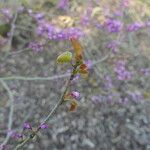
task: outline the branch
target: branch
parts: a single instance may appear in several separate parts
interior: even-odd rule
[[[8,125],[7,130],[10,131],[12,127],[13,120],[14,106],[14,98],[12,93],[10,89],[6,83],[2,80],[0,78],[0,81],[3,86],[8,93],[9,98],[10,102],[10,109],[8,121]],[[6,145],[10,138],[10,136],[9,132],[8,132],[6,137],[2,144],[0,145],[2,148],[2,150],[5,145]]]
[[[73,79],[75,75],[74,74],[75,70],[77,69],[78,65],[75,65],[69,78],[65,86],[64,87],[64,91],[60,98],[60,99],[56,104],[54,107],[49,113],[45,119],[41,124],[46,124],[44,123],[48,122],[51,117],[57,110],[62,103],[63,103],[64,99],[65,96],[67,92],[71,82]],[[36,136],[39,131],[40,131],[40,127],[37,127],[36,131],[31,133],[22,143],[16,146],[14,150],[18,150],[20,149],[27,143]]]
[[[17,76],[3,77],[0,78],[0,80],[22,80],[29,81],[42,80],[52,80],[62,78],[68,77],[70,74],[66,73],[66,74],[51,76],[53,77],[31,77]]]

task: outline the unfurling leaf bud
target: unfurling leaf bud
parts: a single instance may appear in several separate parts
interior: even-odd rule
[[[86,64],[81,64],[79,68],[79,72],[80,74],[83,78],[87,78],[88,76],[88,68]]]
[[[82,56],[83,50],[83,48],[79,42],[76,38],[71,38],[70,40],[74,49],[75,53],[75,56],[79,57],[77,56]]]
[[[74,111],[76,110],[78,105],[77,101],[73,100],[71,103],[71,105],[69,109],[69,111],[73,112]]]
[[[57,57],[57,62],[60,63],[67,63],[71,61],[72,59],[72,53],[68,51],[65,52],[61,54]]]

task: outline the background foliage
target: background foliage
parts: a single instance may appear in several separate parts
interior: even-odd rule
[[[89,70],[89,77],[85,80],[77,77],[72,86],[72,90],[78,90],[81,95],[78,110],[74,113],[68,113],[66,106],[62,106],[55,115],[49,122],[49,128],[40,132],[35,140],[28,145],[23,149],[62,149],[66,150],[75,149],[87,150],[102,149],[121,149],[150,150],[150,118],[149,114],[150,86],[150,51],[149,47],[150,31],[150,4],[149,0],[116,1],[112,0],[95,0],[91,1],[85,0],[80,1],[78,0],[57,0],[11,0],[5,1],[0,0],[0,79],[1,83],[0,88],[0,142],[5,145],[2,149],[13,149],[20,139],[12,136],[22,132],[24,122],[29,122],[33,127],[39,124],[58,100],[61,94],[64,83],[70,72],[70,68],[68,64],[63,65],[58,65],[56,61],[57,56],[66,51],[73,51],[69,40],[70,36],[74,36],[78,38],[84,49],[84,58]]]

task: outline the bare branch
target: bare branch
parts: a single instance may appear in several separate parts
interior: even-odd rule
[[[48,122],[51,117],[56,111],[63,102],[64,100],[64,98],[67,92],[70,85],[70,83],[73,79],[75,75],[74,76],[74,71],[77,69],[78,65],[75,65],[69,78],[65,86],[64,87],[64,91],[60,98],[60,99],[56,104],[54,107],[49,113],[46,118],[41,124],[43,124],[47,122]],[[37,132],[38,133],[40,129],[40,127],[37,127],[36,131],[31,133],[22,143],[16,146],[14,150],[18,150],[20,149],[27,143],[36,136]]]

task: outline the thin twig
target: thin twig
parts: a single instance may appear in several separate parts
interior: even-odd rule
[[[52,76],[53,77],[31,77],[17,76],[3,77],[0,78],[2,80],[21,80],[30,81],[43,80],[52,80],[62,78],[68,77],[70,74],[68,73],[65,74]]]
[[[10,104],[10,109],[8,121],[8,125],[7,130],[10,131],[12,127],[13,121],[14,106],[14,98],[12,93],[10,89],[6,83],[2,80],[0,80],[1,83],[5,89],[8,93],[10,103],[9,106]],[[6,137],[2,144],[0,145],[2,149],[3,149],[3,148],[8,142],[10,138],[10,136],[9,132],[8,132]]]
[[[12,51],[14,52],[9,53],[9,56],[20,54],[20,53],[30,51],[30,49],[29,48],[25,48],[21,50]]]
[[[51,117],[56,111],[63,102],[64,101],[64,97],[66,94],[70,85],[70,83],[73,79],[75,75],[74,76],[74,71],[77,69],[78,65],[75,65],[69,78],[67,82],[65,88],[64,86],[64,91],[60,99],[56,104],[54,107],[49,113],[45,119],[41,124],[43,124],[47,122],[48,122]],[[31,133],[22,143],[16,146],[14,150],[18,150],[20,149],[27,143],[36,136],[36,135],[39,131],[40,130],[40,126],[38,127],[37,127],[36,131]]]
[[[0,77],[1,80],[20,80],[29,81],[44,80],[53,80],[61,78],[64,78],[70,76],[70,74],[68,73],[65,74],[52,76],[53,77],[31,77],[17,76],[4,77]],[[107,55],[100,59],[92,62],[91,66],[93,67],[99,63],[100,63],[108,59],[111,54],[112,53],[108,53]]]
[[[97,64],[102,62],[108,59],[110,56],[112,52],[109,52],[107,55],[100,59],[92,62],[91,66],[93,66],[97,65]]]

